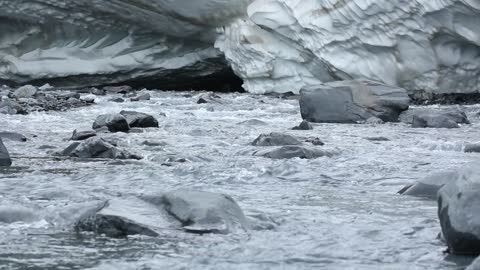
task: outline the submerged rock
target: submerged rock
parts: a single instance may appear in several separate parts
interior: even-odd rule
[[[373,125],[384,124],[384,121],[381,119],[377,117],[372,117],[368,118],[365,122],[365,124]]]
[[[26,142],[27,140],[27,138],[23,135],[19,133],[13,132],[0,132],[0,138],[2,139],[6,139],[14,141],[22,142]]]
[[[97,134],[95,130],[79,130],[75,129],[70,140],[77,141],[85,140],[86,139],[96,136]]]
[[[147,101],[151,99],[151,95],[148,93],[144,93],[146,94],[142,94],[131,98],[130,100],[135,102],[136,101]]]
[[[293,145],[300,145],[302,144],[299,140],[292,136],[291,135],[274,132],[273,132],[269,134],[262,134],[258,137],[252,142],[252,145],[257,146],[274,146]]]
[[[121,114],[105,114],[97,117],[95,121],[92,126],[93,129],[98,129],[103,127],[107,127],[110,132],[128,132],[130,128],[130,127],[126,118]]]
[[[314,148],[310,148],[302,146],[283,146],[278,148],[271,150],[273,149],[264,150],[256,152],[255,155],[269,158],[274,159],[289,159],[294,158],[309,159],[313,159],[326,156],[327,157],[332,157],[334,153],[327,151]]]
[[[147,128],[151,127],[156,128],[160,127],[159,126],[158,120],[156,119],[151,115],[144,113],[132,111],[121,111],[120,114],[126,118],[128,123],[130,127]]]
[[[9,153],[7,149],[3,143],[2,139],[0,137],[0,167],[7,167],[12,165],[12,162]]]
[[[75,225],[77,231],[90,231],[112,237],[123,237],[136,234],[152,236],[158,236],[162,234],[170,234],[172,230],[180,228],[187,232],[198,233],[230,233],[248,229],[247,221],[242,211],[236,202],[230,197],[225,195],[201,191],[185,190],[179,190],[155,196],[144,196],[140,198],[133,197],[112,199],[89,211],[82,216]]]
[[[480,255],[480,164],[477,162],[464,167],[457,171],[458,175],[438,191],[438,213],[443,235],[451,253],[461,255],[467,255],[476,256]]]
[[[109,101],[118,103],[122,103],[126,101],[122,98],[118,97],[119,98],[115,98],[109,99]]]
[[[311,122],[344,123],[355,123],[360,121],[364,121],[372,117],[377,117],[384,121],[396,122],[400,113],[409,108],[409,98],[405,89],[386,85],[380,83],[369,81],[355,81],[341,81],[323,84],[316,86],[305,87],[300,93],[300,106],[303,119]]]
[[[322,146],[326,144],[319,138],[317,137],[309,137],[311,138],[307,138],[306,141],[307,142],[317,146]]]
[[[25,222],[30,222],[36,219],[36,216],[33,210],[20,206],[16,206],[12,205],[8,206],[2,205],[4,206],[0,206],[0,223],[4,223]]]
[[[64,150],[58,154],[62,156],[65,156],[81,158],[95,158],[118,159],[141,159],[141,157],[130,153],[124,150],[121,150],[105,140],[97,137],[86,139],[86,140],[82,142],[74,142]]]
[[[466,268],[466,270],[480,270],[480,257],[477,258],[477,259],[473,261],[471,265]]]
[[[305,120],[303,121],[297,126],[291,129],[296,130],[313,130],[313,126],[307,121]]]
[[[466,144],[464,150],[465,153],[480,153],[480,143],[468,143],[470,144]]]
[[[442,187],[452,181],[455,181],[458,176],[457,172],[451,171],[453,172],[442,172],[433,174],[428,176],[423,179],[419,180],[412,184],[406,186],[398,192],[400,194],[420,197],[424,197],[429,199],[436,200],[438,192]]]
[[[121,94],[126,94],[131,92],[135,90],[130,86],[126,85],[122,86],[109,86],[103,87],[103,90],[110,93]]]

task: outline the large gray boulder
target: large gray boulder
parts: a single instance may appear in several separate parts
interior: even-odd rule
[[[38,88],[34,86],[30,85],[25,85],[15,90],[13,94],[16,98],[30,98],[34,97],[37,93],[38,92]]]
[[[429,109],[421,108],[412,108],[400,114],[400,121],[409,124],[413,127],[418,128],[458,128],[460,124],[470,124],[468,118],[464,112],[456,108],[452,108],[444,110]]]
[[[66,149],[59,153],[59,155],[64,156],[74,157],[81,158],[94,158],[117,159],[141,159],[141,157],[130,153],[124,150],[119,149],[109,142],[101,138],[95,137],[90,138],[82,142],[75,142],[70,145]]]
[[[123,115],[119,114],[105,114],[97,117],[95,121],[92,126],[93,129],[99,129],[103,127],[107,127],[110,132],[128,132],[130,128],[130,127],[127,120]]]
[[[309,159],[313,159],[326,156],[327,157],[331,157],[335,154],[329,151],[306,147],[302,146],[297,146],[293,145],[291,146],[284,146],[273,149],[263,150],[257,152],[253,155],[274,159],[290,159],[294,158]]]
[[[458,170],[458,176],[440,189],[438,195],[438,213],[443,235],[447,243],[451,253],[461,255],[480,255],[480,163],[476,163],[468,165]]]
[[[301,145],[302,143],[296,138],[290,135],[281,133],[273,132],[269,134],[262,134],[258,137],[252,142],[252,145],[257,146],[275,146],[294,145]]]
[[[27,138],[23,135],[19,133],[14,132],[10,132],[4,131],[5,132],[0,132],[0,138],[3,139],[7,139],[12,141],[25,142],[27,141]]]
[[[399,191],[399,194],[420,197],[428,198],[436,201],[438,192],[443,186],[454,180],[458,177],[458,173],[454,171],[449,172],[442,172],[433,174],[426,177],[412,184],[407,185],[403,189]]]
[[[207,192],[190,190],[178,190],[158,195],[152,195],[139,197],[118,198],[112,199],[86,212],[76,223],[75,228],[80,231],[90,231],[112,237],[121,237],[138,234],[142,235],[155,236],[169,233],[180,228],[186,232],[197,233],[228,233],[248,230],[247,221],[240,207],[231,197],[225,195]]]
[[[127,111],[123,110],[119,113],[126,118],[128,123],[130,127],[147,128],[151,127],[155,128],[159,128],[159,123],[157,119],[156,119],[151,115],[144,113],[132,111]]]
[[[339,81],[313,86],[306,87],[300,91],[300,106],[303,119],[311,122],[344,123],[354,123],[367,120],[372,117],[376,117],[385,121],[393,122],[398,121],[398,117],[401,112],[408,109],[410,100],[405,89],[370,81],[350,80],[352,81]]]
[[[12,162],[8,151],[4,144],[3,143],[1,137],[0,139],[0,167],[11,166]]]

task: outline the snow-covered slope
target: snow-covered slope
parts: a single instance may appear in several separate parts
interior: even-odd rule
[[[410,90],[421,90],[439,93],[471,93],[480,90],[480,0],[214,0],[76,0],[0,0],[0,79],[18,83],[48,81],[59,84],[81,85],[111,83],[149,79],[179,81],[222,73],[230,65],[238,76],[244,80],[244,89],[254,93],[298,91],[302,86],[340,79],[366,78],[404,87]]]

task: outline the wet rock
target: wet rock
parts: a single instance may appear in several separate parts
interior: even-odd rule
[[[0,137],[0,167],[7,167],[12,165],[12,162],[9,153],[7,149],[3,143],[2,139]]]
[[[471,144],[466,144],[464,150],[465,153],[480,153],[480,143],[469,143]]]
[[[477,259],[473,261],[471,265],[466,268],[466,270],[480,270],[480,257],[477,258]]]
[[[305,120],[303,121],[297,126],[291,129],[296,130],[313,130],[313,126],[307,121]]]
[[[291,135],[273,132],[274,133],[266,134],[262,134],[253,141],[252,145],[257,146],[274,146],[293,145],[300,145],[302,144],[299,140],[292,136]]]
[[[257,119],[250,119],[252,120],[248,120],[237,123],[240,125],[259,126],[265,126],[269,124],[265,122]]]
[[[103,139],[101,138],[93,137],[81,142],[75,142],[70,145],[66,149],[59,153],[59,155],[72,157],[83,158],[94,158],[117,159],[141,159],[141,157],[120,149]]]
[[[372,125],[384,124],[384,121],[381,119],[377,117],[372,117],[368,118],[365,122],[365,124]]]
[[[132,111],[121,111],[120,114],[126,118],[128,123],[131,126],[129,127],[147,128],[151,127],[158,128],[159,126],[158,120],[156,119],[151,115],[144,113]]]
[[[104,90],[110,93],[125,94],[129,93],[130,92],[134,91],[132,87],[128,86],[105,86],[107,87],[103,87],[103,91]]]
[[[37,93],[38,92],[38,88],[34,86],[30,85],[27,85],[23,86],[14,91],[13,96],[17,98],[30,98],[34,97]]]
[[[66,99],[64,100],[73,99],[80,99],[81,95],[79,93],[73,92],[59,92],[61,93],[57,93],[56,96],[59,99]]]
[[[23,135],[19,133],[13,132],[0,132],[0,138],[3,139],[7,139],[12,141],[25,142],[27,141],[27,138]]]
[[[324,142],[319,139],[321,138],[315,137],[309,137],[311,138],[307,138],[306,141],[307,142],[317,146],[322,146],[326,144]]]
[[[442,172],[433,174],[428,176],[423,179],[419,180],[412,184],[407,185],[398,192],[399,194],[420,197],[428,198],[436,201],[438,192],[443,186],[450,182],[455,180],[458,176],[457,172],[452,171],[450,172]]]
[[[457,171],[458,175],[438,191],[438,213],[444,238],[449,248],[450,253],[460,255],[465,255],[476,256],[480,255],[480,163],[477,162],[463,167]]]
[[[0,113],[4,114],[8,114],[12,115],[17,114],[25,114],[26,112],[26,110],[18,103],[14,101],[8,99],[0,102]]]
[[[18,222],[30,222],[36,219],[36,216],[33,210],[25,208],[25,207],[11,205],[9,206],[0,206],[0,223],[6,223],[8,224]]]
[[[301,90],[300,101],[301,112],[303,119],[311,122],[344,123],[354,123],[366,120],[371,117],[376,117],[388,122],[396,122],[400,113],[409,108],[409,98],[405,89],[386,85],[371,81],[363,81],[354,80],[350,81],[340,81],[307,87]]]
[[[376,142],[385,141],[390,141],[390,139],[387,139],[389,138],[378,136],[380,137],[370,137],[364,138],[370,141],[378,141]]]
[[[97,135],[95,130],[79,130],[75,129],[70,140],[77,141],[79,141],[87,139],[93,137]]]
[[[457,128],[460,126],[457,124],[471,124],[464,112],[456,108],[454,109],[440,110],[417,108],[414,109],[410,109],[406,111],[400,115],[400,121],[404,123],[410,124],[414,127],[444,128]]]
[[[208,93],[206,94],[202,94],[197,101],[197,104],[215,103],[220,103],[219,98],[220,100],[220,96],[216,95],[213,93]]]
[[[84,96],[80,98],[83,101],[90,104],[94,103],[96,98],[94,97],[96,96],[88,95],[86,96]]]
[[[105,114],[97,117],[95,121],[92,126],[93,129],[98,129],[103,127],[107,127],[110,132],[128,132],[130,128],[130,127],[126,118],[121,114]]]
[[[109,237],[125,237],[129,235],[137,235],[158,236],[161,229],[168,229],[170,224],[165,213],[154,205],[137,198],[132,197],[127,199],[117,198],[110,200],[91,210],[84,214],[76,223],[75,228],[78,231],[88,231],[100,234],[104,234]]]
[[[115,98],[109,99],[109,101],[118,103],[122,103],[126,101],[122,98],[118,97],[119,98]]]
[[[161,197],[161,203],[167,212],[182,224],[182,228],[188,232],[199,233],[229,233],[248,229],[248,225],[243,212],[234,199],[226,195],[208,192],[189,190],[176,190],[178,191],[168,192]],[[147,198],[149,200],[158,203],[155,197]]]
[[[142,142],[142,145],[154,147],[160,146],[164,146],[169,145],[166,142],[158,141],[147,140]]]
[[[148,93],[144,93],[146,94],[142,94],[131,98],[130,100],[134,102],[139,101],[147,101],[151,99],[151,95]]]
[[[313,159],[326,156],[327,157],[332,157],[333,153],[328,151],[312,148],[301,146],[283,146],[278,148],[271,150],[273,149],[264,150],[256,152],[255,155],[269,158],[274,159],[289,159],[294,158],[309,159]]]

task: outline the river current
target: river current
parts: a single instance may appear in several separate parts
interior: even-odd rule
[[[97,97],[97,105],[63,112],[40,112],[27,115],[1,115],[0,130],[19,132],[28,138],[27,142],[4,141],[14,161],[13,167],[0,170],[0,215],[12,210],[25,212],[27,217],[20,222],[0,223],[0,269],[276,269],[463,269],[470,259],[449,256],[445,253],[446,247],[438,237],[440,231],[436,202],[397,194],[402,187],[432,173],[456,168],[479,158],[477,154],[462,153],[465,143],[480,141],[478,106],[469,106],[464,108],[473,124],[456,129],[413,129],[402,123],[389,123],[381,125],[351,124],[313,124],[314,130],[296,131],[290,129],[301,122],[298,100],[238,93],[219,94],[218,102],[197,105],[198,92],[152,92],[151,101],[118,103],[108,102],[111,96]],[[106,199],[186,188],[229,194],[235,199],[255,226],[245,234],[218,235],[214,234],[195,235],[179,231],[169,231],[160,237],[137,236],[119,239],[76,233],[72,226],[83,211]],[[119,146],[144,157],[141,161],[91,161],[56,158],[51,153],[66,148],[73,129],[90,128],[98,114],[119,112],[121,110],[133,110],[152,114],[160,121],[160,129],[149,128],[140,133],[120,133],[104,135],[119,141]],[[299,159],[275,160],[251,155],[258,147],[249,145],[260,133],[283,132],[302,138],[319,137],[326,145],[319,148],[337,151],[338,155],[310,160]],[[386,137],[388,141],[368,140],[372,137]],[[154,141],[157,146],[144,145],[143,141]]]

